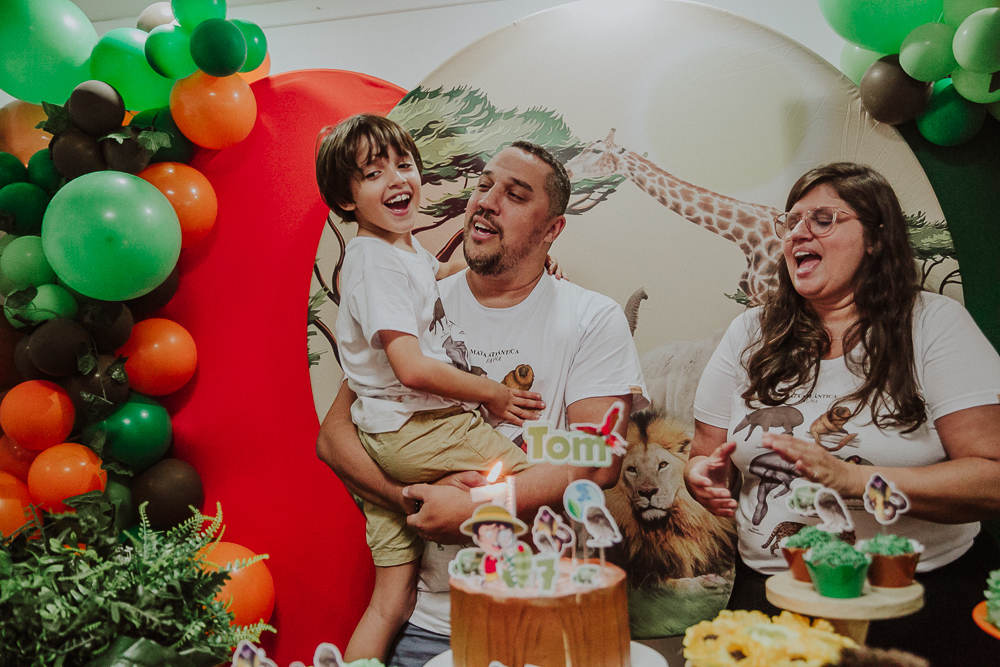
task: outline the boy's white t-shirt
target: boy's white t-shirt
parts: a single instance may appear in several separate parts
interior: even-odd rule
[[[649,405],[638,357],[625,316],[620,306],[609,298],[564,280],[557,280],[545,273],[528,298],[511,308],[488,308],[481,305],[471,293],[464,271],[438,282],[449,319],[453,319],[452,334],[457,342],[464,343],[472,369],[483,369],[491,379],[501,382],[523,365],[530,366],[532,379],[530,390],[541,394],[546,406],[540,417],[567,429],[566,407],[581,399],[605,396],[632,395],[632,411],[638,411]],[[449,589],[447,565],[461,547],[428,543],[422,560],[417,606],[409,622],[440,634],[449,634]],[[511,424],[494,422],[494,427],[514,442],[521,442],[521,429]]]
[[[444,311],[437,284],[438,261],[413,238],[414,253],[395,247],[380,239],[371,237],[355,237],[347,244],[340,280],[342,298],[335,326],[341,365],[348,379],[348,385],[358,396],[351,409],[352,421],[367,433],[395,432],[416,412],[462,405],[474,410],[476,405],[408,388],[396,378],[380,340],[378,331],[398,331],[415,336],[424,355],[467,371],[468,366],[463,349],[452,340],[450,322]]]
[[[922,467],[948,459],[933,422],[944,415],[967,408],[998,403],[1000,390],[1000,358],[962,305],[947,297],[922,292],[915,305],[913,326],[914,358],[919,390],[927,405],[928,421],[910,435],[895,429],[880,430],[872,424],[868,409],[842,425],[820,422],[837,398],[850,394],[862,381],[848,369],[843,358],[822,360],[816,389],[802,402],[797,402],[806,391],[800,392],[785,405],[754,412],[740,396],[749,384],[742,362],[744,354],[759,330],[760,309],[749,310],[733,321],[703,374],[695,397],[694,416],[700,422],[727,430],[727,438],[738,443],[732,459],[744,477],[737,510],[740,555],[749,566],[767,575],[788,569],[774,539],[780,523],[818,524],[821,519],[804,517],[787,510],[788,487],[799,475],[775,453],[762,447],[760,437],[764,429],[776,434],[792,431],[792,436],[813,442],[818,434],[820,444],[842,459],[888,467]],[[949,563],[967,551],[980,529],[979,523],[941,524],[903,516],[883,530],[918,540],[925,548],[917,570],[927,571]],[[864,508],[862,499],[846,500],[858,539],[869,539],[880,531],[880,524]]]

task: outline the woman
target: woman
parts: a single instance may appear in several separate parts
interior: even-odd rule
[[[846,501],[858,539],[870,538],[881,528],[861,501],[867,481],[876,471],[908,496],[911,509],[886,530],[915,539],[926,545],[917,577],[925,586],[925,609],[914,616],[871,624],[868,644],[903,648],[932,659],[934,665],[1000,664],[1000,643],[974,626],[970,611],[981,599],[988,571],[1000,567],[1000,550],[978,521],[1000,515],[1000,358],[963,308],[951,299],[921,291],[900,205],[889,183],[873,169],[851,163],[835,163],[809,171],[794,185],[774,227],[782,242],[783,260],[778,266],[779,286],[762,308],[748,310],[732,323],[701,378],[695,404],[696,431],[685,478],[691,494],[715,515],[737,517],[740,545],[731,607],[777,612],[765,599],[765,577],[786,569],[775,538],[816,520],[792,514],[784,498],[796,477],[836,489]]]

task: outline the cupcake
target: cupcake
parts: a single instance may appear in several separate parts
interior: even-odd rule
[[[987,600],[986,620],[995,626],[1000,627],[1000,569],[991,572],[987,581],[988,588],[984,593]]]
[[[808,550],[803,557],[816,590],[822,596],[836,598],[848,598],[859,597],[862,592],[867,571],[871,561],[871,556],[858,551],[853,547],[838,540],[819,545]]]
[[[909,586],[912,582],[920,556],[924,547],[917,542],[898,535],[890,534],[878,534],[872,539],[859,542],[856,550],[871,555],[872,561],[868,573],[868,579],[873,586],[896,588]]]
[[[797,533],[779,541],[779,547],[788,564],[793,576],[796,580],[808,583],[812,581],[802,557],[808,549],[839,539],[834,534],[821,530],[814,526],[806,526]]]

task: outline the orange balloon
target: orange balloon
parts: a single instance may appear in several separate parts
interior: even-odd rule
[[[170,110],[174,121],[183,134],[197,145],[211,149],[222,149],[237,143],[247,137],[255,124],[257,111],[256,99],[248,84],[236,74],[221,78],[212,77],[199,70],[193,74],[176,81],[170,92]]]
[[[268,622],[272,614],[275,600],[275,588],[272,576],[262,560],[249,566],[233,570],[215,599],[227,603],[231,601],[228,609],[234,613],[235,619],[232,624],[236,626],[248,625],[260,621]],[[206,552],[204,569],[215,572],[228,563],[249,558],[257,555],[245,547],[231,542],[220,542]]]
[[[38,123],[47,119],[47,115],[41,106],[19,100],[15,100],[0,108],[0,150],[17,156],[26,166],[31,157],[38,151],[47,147],[53,135],[35,128]]]
[[[208,234],[214,225],[218,211],[218,202],[214,189],[208,179],[196,169],[185,164],[173,162],[161,162],[150,166],[137,175],[155,186],[170,202],[178,216],[182,233],[181,249],[186,248],[198,242]]]
[[[40,452],[23,447],[6,435],[3,435],[0,439],[0,471],[7,473],[26,483],[31,464]]]
[[[176,322],[163,318],[151,318],[135,323],[129,339],[117,354],[128,357],[125,366],[131,389],[150,396],[161,396],[178,390],[190,380],[197,366],[197,352],[195,343],[189,332]]]
[[[42,380],[31,380],[16,385],[9,391],[0,403],[0,428],[17,443],[23,447],[34,450],[42,450],[64,441],[71,432],[75,418],[75,410],[68,394],[63,388],[53,382]]]
[[[269,52],[265,54],[265,58],[259,66],[249,72],[242,73],[241,72],[237,74],[249,84],[261,79],[269,75],[271,64]]]
[[[54,512],[71,512],[75,510],[61,502],[68,498],[92,491],[98,490],[103,492],[106,486],[107,474],[101,467],[103,461],[90,449],[77,443],[61,443],[42,451],[32,464],[28,476],[27,485],[33,501],[46,510]]]
[[[28,508],[32,501],[28,488],[24,482],[5,472],[0,472],[0,535],[9,536],[26,524],[30,515]]]

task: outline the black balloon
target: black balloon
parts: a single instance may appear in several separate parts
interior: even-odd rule
[[[88,173],[105,170],[107,166],[98,141],[92,136],[80,130],[68,130],[54,138],[50,144],[50,152],[54,166],[64,176],[68,179],[73,179]]]
[[[26,380],[47,380],[52,381],[58,379],[39,370],[30,359],[30,336],[24,336],[17,344],[14,351],[14,365],[20,375]]]
[[[132,502],[137,509],[145,502],[148,502],[145,511],[151,526],[156,529],[170,529],[193,516],[190,506],[200,510],[204,501],[204,494],[202,482],[196,470],[189,464],[178,459],[162,459],[137,477],[132,486]]]
[[[146,319],[169,302],[175,294],[179,285],[179,267],[175,265],[173,270],[163,282],[151,291],[139,297],[124,302],[132,313],[136,321]]]
[[[129,338],[134,322],[130,309],[121,302],[103,301],[92,300],[82,304],[77,319],[87,330],[93,338],[96,347],[99,352],[111,353],[123,346]]]
[[[115,88],[104,82],[96,80],[88,80],[78,85],[71,94],[67,106],[67,110],[72,120],[79,128],[95,137],[100,137],[119,130],[122,126],[125,116],[126,109],[122,98]]]
[[[116,356],[103,354],[97,356],[97,366],[87,375],[77,373],[63,379],[61,383],[74,405],[77,417],[77,426],[81,427],[101,420],[109,416],[114,409],[128,397],[129,383],[122,367],[122,377],[116,378],[107,369],[115,362]],[[98,400],[84,398],[83,393],[94,395]]]
[[[933,88],[933,82],[923,82],[908,76],[899,63],[899,56],[893,53],[874,62],[865,73],[860,83],[861,101],[866,111],[877,121],[892,125],[896,125],[907,122],[915,118],[924,110],[930,98]]]
[[[37,369],[52,376],[66,376],[78,372],[78,357],[89,352],[90,342],[90,335],[84,327],[75,321],[61,318],[47,320],[31,334],[28,352],[28,357]]]
[[[115,138],[104,138],[100,143],[103,157],[109,169],[132,174],[136,174],[148,166],[150,158],[149,151],[136,140],[141,131],[133,127],[124,127],[121,132],[129,134],[129,138],[120,141]]]

